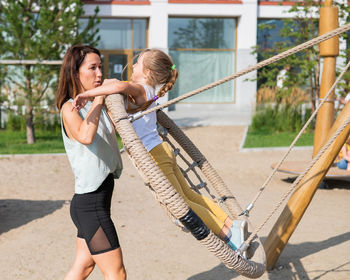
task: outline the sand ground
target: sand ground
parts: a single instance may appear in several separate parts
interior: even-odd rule
[[[69,216],[69,206],[73,193],[73,176],[66,155],[31,155],[29,156],[0,156],[0,279],[5,280],[23,279],[27,280],[62,279],[69,268],[74,258],[76,230]],[[184,233],[170,221],[146,187],[127,155],[123,152],[124,170],[121,179],[117,180],[113,198],[112,215],[119,235],[129,280],[149,280],[212,280],[245,279],[228,269],[212,254],[189,234]],[[350,279],[350,182],[335,180],[327,182],[332,189],[318,189],[303,218],[280,257],[274,270],[263,275],[260,279]],[[243,207],[249,203],[271,172],[271,164],[279,160],[286,151],[281,150],[239,151],[245,127],[240,126],[187,128],[185,132],[196,144],[222,177]],[[290,185],[289,174],[277,173],[268,186],[252,211],[250,219],[254,225],[260,224]],[[311,160],[311,150],[294,150],[287,160]],[[280,209],[260,232],[261,240],[265,239],[282,209]],[[88,279],[104,279],[97,267]]]

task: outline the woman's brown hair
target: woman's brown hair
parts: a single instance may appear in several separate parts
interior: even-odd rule
[[[82,45],[75,45],[70,48],[65,55],[60,69],[59,81],[58,88],[56,96],[56,105],[59,110],[61,109],[64,103],[70,99],[74,99],[81,90],[81,84],[78,75],[79,69],[85,58],[87,53],[94,53],[101,57],[100,51],[94,47]]]
[[[154,101],[160,97],[164,96],[164,94],[172,89],[175,83],[178,76],[178,72],[170,56],[164,52],[158,49],[146,49],[139,54],[139,56],[144,56],[143,61],[143,70],[149,70],[149,73],[146,77],[147,83],[153,87],[155,87],[158,85],[163,84],[154,99],[150,100],[146,102],[139,108],[131,112],[131,110],[128,110],[129,113],[133,113],[138,111],[142,111],[148,108]]]

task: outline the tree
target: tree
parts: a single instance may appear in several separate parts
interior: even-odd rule
[[[7,94],[4,89],[4,82],[7,71],[6,67],[0,65],[0,127],[1,129],[2,119],[2,109],[3,105],[7,100]]]
[[[272,88],[276,86],[277,78],[278,75],[285,65],[289,66],[290,70],[287,74],[284,81],[284,89],[277,89],[277,101],[286,97],[295,89],[300,88],[305,89],[308,93],[314,109],[315,107],[315,100],[319,93],[320,58],[318,44],[303,51],[288,57],[258,71],[258,83],[259,87],[268,87]],[[318,11],[322,1],[307,0],[302,3],[297,2],[290,8],[288,12],[293,14],[293,18],[283,19],[282,22],[283,24],[278,34],[280,40],[269,45],[265,42],[269,40],[269,30],[276,28],[266,23],[259,25],[259,32],[266,33],[263,44],[257,47],[255,51],[258,55],[258,60],[263,60],[309,40],[310,40],[318,35],[318,20],[316,15]]]
[[[14,60],[61,60],[62,56],[69,47],[74,44],[85,43],[92,45],[96,45],[99,39],[97,35],[98,29],[95,28],[99,21],[97,18],[98,8],[95,9],[95,14],[88,19],[87,24],[83,27],[79,19],[84,15],[83,4],[80,0],[0,0],[0,58]],[[5,78],[10,84],[15,85],[18,90],[15,94],[16,96],[23,95],[26,110],[25,115],[26,122],[27,144],[35,143],[34,122],[35,108],[40,106],[41,102],[48,99],[50,93],[57,83],[59,66],[44,65],[39,63],[34,65],[8,66],[8,71]]]
[[[286,50],[292,47],[312,39],[319,35],[318,25],[319,11],[323,1],[308,0],[300,2],[296,2],[287,12],[293,14],[293,18],[283,19],[283,25],[278,34],[281,40],[269,45],[270,31],[277,27],[267,23],[259,24],[258,28],[262,35],[263,39],[260,45],[255,48],[254,52],[258,54],[258,59],[263,60]],[[308,93],[313,111],[315,108],[315,100],[319,97],[320,85],[320,70],[321,58],[319,54],[319,46],[316,45],[303,51],[288,57],[264,68],[258,71],[258,86],[263,88],[267,87],[271,88],[276,86],[277,76],[279,72],[285,65],[289,65],[291,69],[285,80],[285,90],[277,91],[277,99],[287,97],[294,88],[302,88]],[[349,22],[349,16],[350,8],[348,4],[343,1],[333,1],[333,5],[339,6],[339,22]],[[350,57],[350,53],[348,49],[350,33],[344,33],[339,36],[347,42],[347,49],[342,51],[340,55],[344,57],[343,62],[349,61]],[[350,92],[350,74],[347,74],[340,85],[344,94]]]

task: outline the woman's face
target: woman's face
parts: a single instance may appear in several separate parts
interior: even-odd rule
[[[144,54],[140,56],[139,56],[136,62],[133,66],[133,70],[131,78],[132,81],[136,82],[140,82],[144,81],[146,77],[145,75],[143,66]]]
[[[93,53],[87,53],[79,69],[79,79],[83,88],[84,91],[89,90],[101,85],[102,83],[102,66],[100,58],[97,54]]]

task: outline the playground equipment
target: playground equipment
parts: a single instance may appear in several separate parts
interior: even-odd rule
[[[151,158],[133,129],[131,122],[153,111],[157,111],[157,118],[159,122],[173,137],[188,154],[200,169],[217,192],[233,218],[248,219],[249,212],[265,187],[286,157],[303,131],[329,96],[337,83],[350,65],[349,64],[330,89],[316,111],[293,142],[287,153],[261,188],[251,204],[244,211],[239,205],[234,196],[217,173],[193,144],[182,132],[163,112],[159,110],[184,99],[255,70],[290,55],[338,35],[350,29],[350,23],[342,27],[337,28],[318,37],[228,77],[201,88],[178,97],[164,104],[129,117],[125,110],[124,99],[122,95],[111,95],[106,98],[106,105],[112,116],[113,121],[122,139],[127,152],[147,184],[154,193],[158,201],[165,209],[174,222],[183,226],[191,232],[194,237],[204,245],[221,260],[228,267],[247,277],[258,278],[265,272],[267,255],[267,268],[272,268],[301,218],[311,200],[314,193],[318,186],[350,132],[350,105],[346,106],[331,130],[329,140],[317,154],[305,172],[301,174],[288,191],[277,204],[271,213],[261,225],[254,230],[249,223],[250,235],[237,251],[233,251],[210,230],[187,205],[182,198],[174,189]],[[257,235],[259,231],[282,203],[294,191],[295,191],[270,234],[263,247]],[[248,260],[239,253],[248,247]]]
[[[261,243],[258,238],[255,238],[250,247],[249,253],[252,257],[249,259],[245,259],[236,251],[232,250],[211,231],[189,207],[183,199],[175,190],[160,169],[155,163],[136,134],[127,116],[124,104],[124,97],[120,95],[111,95],[106,97],[106,105],[111,114],[117,130],[123,141],[125,149],[142,176],[146,184],[150,186],[160,204],[164,206],[169,216],[173,218],[173,222],[180,223],[191,232],[194,237],[204,245],[213,253],[228,267],[247,277],[256,278],[261,276],[265,270],[265,253]],[[242,210],[236,200],[223,181],[202,154],[174,123],[161,110],[157,114],[157,118],[160,124],[173,136],[199,167],[220,196],[224,201],[232,217],[238,218],[239,214]],[[249,224],[250,231],[253,227]]]

